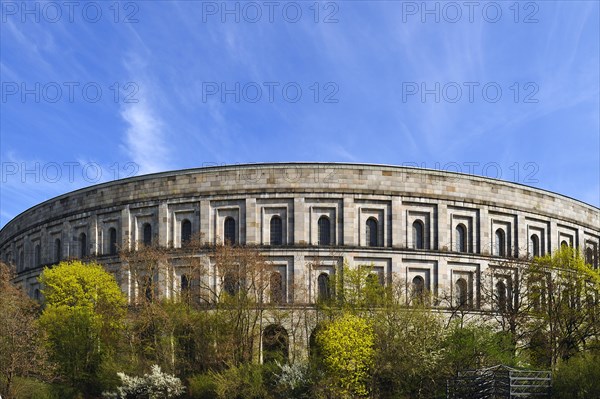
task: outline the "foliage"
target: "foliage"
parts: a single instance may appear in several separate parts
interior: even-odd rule
[[[311,387],[313,383],[310,366],[309,362],[298,362],[292,363],[278,364],[279,370],[276,375],[278,381],[277,386],[278,397],[287,398],[307,399],[312,397],[311,392]]]
[[[332,379],[331,390],[340,397],[361,396],[367,396],[370,391],[369,381],[374,363],[374,344],[375,336],[372,327],[368,321],[363,318],[347,313],[324,327],[317,335],[317,343],[321,349],[323,356],[323,360],[328,376]]]
[[[70,385],[88,394],[94,394],[101,390],[103,383],[100,377],[103,361],[111,356],[115,349],[115,345],[122,327],[122,321],[125,311],[125,299],[113,277],[98,264],[85,264],[79,261],[61,263],[52,269],[45,268],[40,278],[46,302],[46,306],[40,318],[40,323],[47,335],[51,359],[57,363],[61,375]]]
[[[376,350],[374,378],[377,397],[395,397],[399,395],[412,398],[425,397],[432,397],[438,386],[444,379],[442,365],[446,352],[442,344],[445,337],[444,327],[442,318],[437,314],[424,307],[420,307],[409,309],[398,306],[389,306],[381,311],[374,319],[374,327],[376,335],[375,346]]]
[[[184,393],[185,389],[180,379],[167,373],[163,373],[158,365],[153,365],[150,374],[145,374],[141,377],[129,376],[122,372],[118,374],[123,384],[118,387],[116,393],[103,393],[104,398],[127,399],[169,399],[178,397]]]
[[[7,398],[27,396],[27,392],[32,385],[32,380],[23,378],[33,376],[47,378],[51,376],[52,368],[47,362],[47,352],[44,345],[45,337],[38,325],[37,318],[39,311],[39,305],[33,301],[21,290],[10,283],[11,274],[8,267],[0,262],[0,314],[2,318],[0,325],[0,394]]]
[[[474,323],[469,323],[463,326],[455,323],[450,326],[442,345],[445,351],[445,362],[451,376],[455,376],[458,372],[466,370],[471,370],[503,364],[509,366],[515,366],[516,359],[514,356],[511,339],[508,333],[499,332],[492,326],[488,324]]]
[[[216,386],[215,382],[213,378],[210,374],[201,374],[189,378],[188,383],[189,381],[189,396],[194,399],[212,399],[216,397]]]
[[[252,363],[245,363],[238,366],[232,366],[218,373],[214,372],[211,373],[215,386],[215,390],[218,399],[257,399],[267,397],[267,391],[263,379],[263,367]]]
[[[584,353],[579,353],[566,361],[560,362],[556,371],[553,377],[553,392],[557,398],[578,399],[596,398],[600,397],[600,354]]]
[[[536,259],[531,266],[532,272],[542,276],[542,290],[544,297],[539,310],[536,314],[538,323],[535,327],[538,331],[543,331],[548,338],[548,343],[552,356],[552,363],[555,367],[561,360],[567,360],[596,340],[600,333],[600,305],[598,301],[598,294],[600,290],[600,273],[587,265],[579,252],[569,247],[564,247],[553,254]]]

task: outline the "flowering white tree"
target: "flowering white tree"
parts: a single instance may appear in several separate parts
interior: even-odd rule
[[[124,373],[117,373],[122,381],[122,385],[118,387],[116,393],[105,393],[104,398],[123,399],[166,399],[175,398],[184,393],[185,389],[180,379],[172,375],[162,372],[158,365],[153,365],[150,374],[144,374],[144,377],[129,376]]]

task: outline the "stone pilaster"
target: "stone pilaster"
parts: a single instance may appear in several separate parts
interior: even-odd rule
[[[249,245],[253,245],[258,243],[258,237],[259,227],[260,223],[258,222],[256,198],[246,198],[245,207],[246,218],[245,219],[245,243]]]
[[[343,234],[342,238],[339,243],[341,245],[354,246],[359,244],[356,241],[356,236],[355,232],[357,227],[357,221],[356,206],[352,197],[350,196],[344,196],[343,201],[343,225],[342,223]]]
[[[492,252],[491,243],[491,219],[487,207],[481,207],[479,211],[478,216],[479,221],[476,220],[474,227],[476,229],[477,235],[475,245],[475,253],[479,253],[484,255],[488,255]]]
[[[403,225],[404,221],[403,209],[402,202],[400,197],[394,196],[391,202],[391,216],[392,224],[391,235],[392,248],[400,248],[406,246],[405,239],[405,229]]]
[[[170,226],[169,219],[168,207],[166,202],[161,202],[158,207],[158,240],[159,246],[163,247],[167,247],[172,242],[173,238],[169,236],[171,236],[169,226]]]
[[[303,197],[295,197],[294,200],[294,236],[295,244],[301,245],[305,245],[309,243],[308,236],[308,226],[306,214],[307,212],[305,203]]]
[[[121,248],[128,250],[133,249],[132,245],[137,238],[135,232],[132,231],[130,212],[129,207],[127,206],[121,210],[121,221],[120,219],[121,225]]]

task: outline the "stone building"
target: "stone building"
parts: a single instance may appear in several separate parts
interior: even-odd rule
[[[211,244],[223,240],[242,245],[256,245],[267,258],[275,273],[282,304],[313,305],[326,283],[345,261],[351,266],[369,264],[384,286],[399,278],[418,289],[430,291],[434,296],[444,292],[476,309],[481,305],[482,288],[487,284],[494,289],[510,290],[511,272],[497,266],[505,259],[547,254],[565,244],[583,251],[589,263],[598,267],[598,251],[600,244],[600,209],[555,193],[518,184],[470,175],[423,169],[391,166],[329,163],[283,163],[210,167],[152,174],[100,184],[65,194],[32,207],[10,221],[0,232],[0,259],[16,267],[17,279],[34,298],[39,295],[38,277],[43,267],[67,258],[93,256],[112,272],[132,303],[141,292],[120,264],[116,249],[153,241],[176,252],[191,235],[199,234]],[[183,269],[176,265],[161,282],[163,296],[174,297],[187,282]],[[489,281],[482,278],[482,272],[495,268]],[[210,280],[217,291],[219,279]]]

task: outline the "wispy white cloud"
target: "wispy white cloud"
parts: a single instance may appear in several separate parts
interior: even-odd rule
[[[144,174],[167,170],[169,167],[169,150],[164,137],[164,124],[156,114],[146,102],[140,102],[124,107],[121,113],[121,117],[127,122],[128,126],[125,132],[124,142],[125,150],[131,158],[139,167],[140,173]]]
[[[124,103],[120,111],[120,116],[127,124],[122,141],[122,147],[126,153],[138,166],[140,174],[152,173],[170,169],[171,165],[170,158],[171,152],[167,138],[168,130],[167,122],[158,109],[163,109],[159,100],[161,89],[142,55],[132,54],[124,62],[126,68],[133,81],[137,85],[138,91],[131,102]]]

